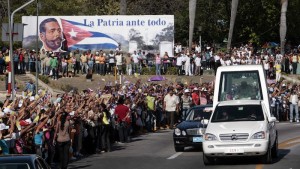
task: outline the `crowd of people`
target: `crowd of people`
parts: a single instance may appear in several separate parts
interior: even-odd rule
[[[61,77],[73,77],[77,74],[86,74],[91,73],[100,75],[115,74],[115,67],[117,73],[130,75],[137,74],[143,74],[143,68],[155,69],[155,75],[161,75],[166,73],[170,67],[177,67],[177,75],[187,75],[192,76],[201,75],[204,70],[216,70],[218,66],[254,64],[263,64],[269,75],[275,77],[276,71],[275,64],[279,65],[278,69],[288,74],[295,74],[300,73],[300,65],[298,66],[300,59],[298,48],[289,50],[283,57],[280,53],[280,50],[275,48],[265,49],[258,52],[254,49],[251,43],[238,47],[234,47],[231,54],[220,52],[212,47],[205,45],[205,47],[193,46],[191,51],[182,47],[180,43],[175,45],[174,50],[174,55],[165,52],[162,57],[158,52],[137,50],[132,53],[125,53],[118,49],[109,51],[93,51],[89,50],[83,51],[77,50],[69,52],[55,52],[57,53],[48,52],[43,49],[39,52],[32,50],[20,48],[14,51],[13,55],[14,67],[15,73],[24,73],[27,71],[33,72],[37,71],[41,74],[50,76],[55,80]],[[5,71],[5,63],[9,62],[8,49],[0,52],[0,72]]]
[[[60,167],[65,169],[70,158],[79,158],[83,155],[89,154],[109,152],[113,150],[113,144],[120,144],[130,142],[132,136],[140,135],[145,132],[153,132],[157,130],[171,129],[183,118],[183,114],[190,106],[211,103],[212,101],[212,83],[196,84],[191,85],[177,84],[146,84],[138,80],[137,82],[124,85],[106,86],[102,89],[93,90],[89,89],[82,91],[71,91],[62,95],[53,96],[46,91],[41,90],[35,94],[29,88],[23,96],[18,97],[14,100],[6,99],[4,103],[0,105],[1,109],[0,118],[0,145],[2,154],[20,154],[35,153],[46,159],[49,164],[52,164],[59,155]]]
[[[256,64],[262,64],[270,77],[279,81],[280,77],[279,73],[276,78],[276,72],[284,72],[288,74],[300,74],[300,53],[298,48],[291,50],[282,56],[279,50],[274,48],[264,50],[257,52],[253,47],[251,43],[232,49],[232,53],[219,52],[215,49],[206,45],[202,48],[197,45],[194,46],[191,51],[182,47],[179,43],[174,46],[174,56],[166,51],[162,57],[158,52],[137,50],[132,53],[125,53],[118,49],[109,51],[90,51],[92,50],[83,51],[77,50],[69,52],[55,52],[57,53],[48,52],[43,49],[38,53],[34,50],[20,49],[15,50],[13,54],[14,67],[15,73],[25,73],[26,71],[33,72],[37,71],[41,74],[51,76],[55,81],[60,77],[73,77],[78,74],[97,74],[103,76],[116,73],[130,75],[139,74],[143,74],[145,68],[155,70],[156,75],[165,75],[170,67],[176,67],[178,75],[184,75],[193,76],[202,75],[204,70],[216,70],[218,66]],[[5,72],[6,67],[5,64],[9,61],[8,50],[5,50],[0,53],[0,73]]]
[[[116,84],[115,86],[107,85],[96,90],[88,89],[81,91],[72,91],[54,96],[46,91],[41,90],[35,94],[35,88],[30,85],[26,88],[24,95],[13,100],[7,99],[0,106],[0,142],[1,154],[25,154],[36,153],[45,159],[51,166],[55,161],[59,161],[60,168],[66,168],[71,158],[79,158],[84,155],[89,154],[109,152],[113,150],[113,144],[123,144],[130,141],[132,137],[143,133],[166,129],[173,129],[180,121],[184,120],[186,111],[192,106],[199,105],[212,104],[213,97],[214,83],[190,84],[183,84],[179,83],[167,84],[142,83],[140,79],[135,83],[127,83],[123,85]],[[273,115],[280,121],[299,122],[299,101],[300,89],[299,85],[284,81],[279,77],[275,78],[275,73],[283,71],[290,73],[296,69],[293,64],[294,53],[282,56],[276,51],[274,56],[271,51],[258,55],[252,53],[251,45],[238,48],[234,48],[231,56],[224,53],[212,53],[213,49],[208,46],[203,52],[199,47],[193,52],[181,51],[175,48],[174,60],[162,57],[157,54],[152,61],[153,66],[156,65],[156,72],[158,76],[171,66],[177,66],[178,75],[201,75],[201,70],[215,69],[219,66],[224,66],[244,64],[263,64],[269,79],[276,78],[268,85],[270,96],[271,106]],[[122,70],[123,56],[121,51],[113,51],[106,55],[101,51],[95,53],[95,57],[102,57],[102,60],[90,62],[92,57],[84,57],[88,55],[92,56],[91,51],[81,53],[78,50],[70,54],[68,60],[56,53],[47,53],[42,50],[39,56],[40,63],[37,67],[41,74],[50,75],[57,80],[59,71],[62,77],[71,77],[78,73],[99,73],[99,75],[112,74],[116,65],[119,74],[126,73],[130,75],[135,72],[140,73],[141,67],[149,65],[149,61],[144,63],[145,59],[139,59],[139,51],[125,56],[126,72]],[[35,62],[26,59],[25,54],[29,54],[30,58],[35,58],[36,51],[19,50],[14,56],[20,56],[15,61],[15,73],[23,73],[27,71],[35,71]],[[0,54],[0,64],[3,57],[5,52]],[[282,64],[287,60],[288,64]],[[133,59],[136,55],[137,60]]]

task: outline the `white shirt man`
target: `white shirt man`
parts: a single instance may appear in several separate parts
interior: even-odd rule
[[[198,44],[195,48],[195,50],[198,54],[199,53],[201,52],[201,48]]]
[[[195,65],[197,66],[201,66],[201,57],[199,56],[200,57],[196,57],[195,60]]]
[[[223,58],[220,58],[220,63],[222,66],[226,66],[225,61]]]
[[[282,55],[280,54],[276,54],[276,62],[277,60],[280,64],[282,60]]]
[[[192,76],[191,69],[190,57],[187,55],[185,55],[184,59],[185,63],[184,67],[185,65],[185,74],[188,75]]]
[[[121,54],[118,54],[115,56],[116,60],[116,64],[117,66],[121,66],[123,62],[123,60],[121,59],[123,59]]]
[[[198,55],[195,59],[194,61],[196,66],[196,68],[194,74],[197,75],[201,75],[201,55],[200,54],[196,54]]]
[[[237,64],[236,60],[234,56],[232,56],[231,59],[232,65],[237,65]]]
[[[214,57],[215,62],[216,61],[220,61],[220,57],[217,53]]]
[[[230,59],[226,59],[225,61],[225,65],[228,66],[230,66],[232,64]]]
[[[183,58],[181,53],[180,56],[179,54],[176,60],[176,66],[182,66]]]
[[[270,66],[268,62],[266,61],[264,61],[264,68],[267,72],[269,70]]]
[[[179,97],[175,95],[174,94],[172,90],[171,91],[170,89],[169,94],[167,94],[164,98],[164,110],[166,111],[167,121],[168,124],[170,129],[172,129],[174,125],[175,120],[174,115],[175,117],[175,111],[178,111],[179,109]]]
[[[109,55],[108,53],[109,63],[113,64],[114,62],[115,64],[115,55],[113,53],[110,53]]]
[[[139,63],[140,56],[136,53],[136,51],[134,51],[134,53],[132,55],[133,61],[135,64]]]
[[[177,54],[181,52],[181,48],[182,48],[180,44],[179,44],[175,46],[175,53]]]
[[[292,91],[292,93],[289,100],[291,104],[290,105],[290,122],[293,122],[294,118],[296,119],[296,122],[299,122],[299,115],[298,108],[299,110],[298,103],[298,96],[296,92],[297,91]],[[294,114],[294,109],[295,111],[295,116],[293,116]]]

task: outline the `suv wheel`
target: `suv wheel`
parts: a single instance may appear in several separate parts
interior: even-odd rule
[[[203,152],[203,159],[204,165],[213,165],[214,163],[214,158],[206,156]]]
[[[183,152],[184,151],[184,147],[176,146],[175,147],[175,151],[178,152]]]

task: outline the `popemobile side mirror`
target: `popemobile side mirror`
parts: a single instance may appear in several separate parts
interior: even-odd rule
[[[203,125],[207,125],[209,121],[208,119],[202,119],[201,122]]]
[[[269,118],[269,122],[276,122],[277,118],[276,120],[276,117],[269,117],[268,120]]]

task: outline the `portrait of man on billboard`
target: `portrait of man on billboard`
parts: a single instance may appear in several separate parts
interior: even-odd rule
[[[47,18],[40,23],[39,28],[39,37],[43,44],[41,50],[44,49],[45,51],[58,52],[65,52],[65,51],[61,49],[62,45],[62,43],[64,40],[63,36],[62,29],[59,24],[56,18]]]

